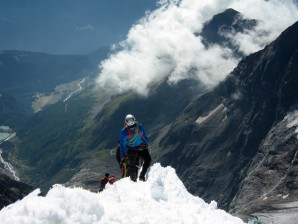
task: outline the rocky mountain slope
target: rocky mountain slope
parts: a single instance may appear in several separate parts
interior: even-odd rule
[[[3,207],[15,202],[16,201],[21,199],[31,192],[32,190],[33,192],[33,187],[18,181],[13,180],[11,179],[7,176],[1,173],[0,174],[0,209],[4,208]]]
[[[11,127],[18,128],[22,126],[22,125],[28,117],[28,115],[24,108],[18,102],[15,97],[12,96],[5,93],[0,92],[0,125],[5,124]]]
[[[246,30],[250,30],[254,28],[257,24],[257,20],[251,19],[245,19],[241,13],[235,10],[230,8],[221,13],[214,16],[211,20],[206,22],[200,34],[203,38],[203,42],[207,47],[213,44],[217,44],[219,45],[228,47],[233,50],[235,56],[241,58],[245,56],[240,52],[233,42],[228,36],[243,32]]]
[[[14,96],[28,112],[33,112],[31,107],[37,93],[42,94],[48,94],[54,91],[57,86],[75,81],[76,80],[81,79],[87,76],[92,77],[96,76],[98,73],[98,65],[99,61],[107,57],[109,51],[109,47],[104,47],[94,52],[87,55],[54,55],[36,52],[16,51],[1,51],[0,56],[0,87],[1,91]]]
[[[298,95],[298,71],[297,67],[298,53],[298,42],[296,37],[298,33],[298,23],[295,24],[282,33],[278,39],[264,49],[243,59],[225,81],[218,85],[214,90],[199,96],[191,102],[177,119],[161,142],[160,147],[167,151],[160,158],[164,165],[170,165],[174,166],[190,191],[201,196],[208,201],[215,199],[221,207],[226,209],[233,208],[237,210],[241,207],[249,206],[248,202],[255,203],[251,200],[258,200],[260,195],[276,195],[281,193],[290,197],[295,197],[297,188],[296,163],[297,137],[293,134],[293,130],[288,130],[284,120],[287,114],[297,109]],[[258,175],[265,175],[264,180],[260,181]],[[263,161],[261,166],[256,165]],[[266,176],[264,171],[269,172]]]

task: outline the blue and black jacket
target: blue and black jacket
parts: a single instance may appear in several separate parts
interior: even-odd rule
[[[139,147],[142,144],[148,144],[148,139],[143,126],[141,124],[137,123],[134,129],[135,130],[132,130],[126,127],[123,128],[120,133],[120,151],[121,157],[126,157],[126,149],[131,149]]]

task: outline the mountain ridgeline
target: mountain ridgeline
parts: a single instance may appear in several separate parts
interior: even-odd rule
[[[190,192],[201,197],[207,201],[216,200],[220,207],[240,216],[250,214],[275,200],[280,200],[279,195],[287,195],[288,199],[294,200],[298,198],[297,165],[296,151],[298,143],[294,128],[287,128],[286,116],[297,109],[298,99],[298,23],[295,23],[281,34],[277,39],[262,50],[242,59],[238,65],[226,79],[213,89],[208,89],[199,82],[191,80],[182,81],[173,86],[164,81],[155,86],[147,98],[131,93],[111,97],[102,90],[94,90],[93,86],[89,86],[66,102],[60,101],[37,113],[17,117],[21,119],[13,149],[7,150],[1,146],[9,158],[13,158],[11,162],[17,169],[21,179],[36,187],[46,190],[56,183],[63,183],[70,186],[78,185],[93,190],[97,190],[98,178],[108,170],[119,175],[119,167],[114,157],[110,155],[110,149],[114,149],[119,137],[125,115],[132,112],[145,127],[151,141],[153,163],[158,160],[163,166],[170,165],[175,168],[178,175]],[[254,20],[243,20],[239,12],[229,9],[206,23],[201,34],[206,45],[214,43],[233,46],[228,40],[219,35],[219,31],[232,29],[236,32],[252,28],[258,22]],[[23,86],[13,82],[3,89],[17,100],[9,108],[17,108],[24,103],[31,105],[33,91],[25,91],[28,85],[39,92],[42,87],[35,77],[33,82],[25,82]],[[59,84],[85,77],[73,72],[67,73],[65,69],[69,66],[73,68],[72,64],[65,64],[59,69],[70,75],[59,81],[59,72],[52,72],[58,76],[49,91]],[[81,66],[77,71],[86,71],[92,78],[96,70],[94,57],[92,53],[93,62],[85,64],[79,59],[72,62]],[[9,75],[11,71],[17,79],[21,75],[20,71],[13,73],[14,63],[20,63],[16,61],[2,73],[2,79],[9,83]],[[33,61],[31,65],[37,64],[38,71],[35,76],[40,78],[42,84],[48,82],[39,75],[46,62]],[[19,89],[28,96],[21,104],[17,104],[20,98]],[[227,21],[223,25],[215,21]],[[263,176],[266,172],[275,174]],[[242,55],[234,49],[237,56]],[[19,164],[26,164],[22,169]],[[21,68],[28,71],[26,66]]]
[[[295,152],[298,147],[297,135],[293,128],[289,131],[285,124],[281,125],[286,115],[297,108],[298,98],[298,42],[297,38],[298,32],[298,23],[296,23],[281,34],[279,38],[262,50],[243,59],[229,76],[213,90],[194,99],[176,120],[165,137],[161,140],[160,148],[170,151],[158,159],[165,165],[171,165],[175,167],[177,172],[190,191],[201,196],[208,201],[215,199],[224,209],[229,209],[233,198],[233,207],[241,205],[242,209],[246,206],[260,206],[250,201],[270,192],[270,195],[291,195],[294,199],[297,195],[297,165]],[[252,170],[262,168],[279,174],[280,179],[270,175],[265,178],[269,181],[258,182],[248,175]],[[259,166],[255,160],[274,160],[274,165],[267,162],[267,167]],[[273,188],[280,180],[282,188]],[[286,173],[283,162],[290,169]],[[271,138],[270,147],[265,143]],[[271,132],[279,132],[275,137]],[[266,201],[259,200],[258,203],[266,203]],[[249,187],[245,184],[249,182]]]
[[[1,51],[0,58],[0,91],[12,95],[18,100],[29,113],[32,112],[31,104],[34,99],[34,95],[37,93],[49,93],[54,91],[55,87],[62,84],[71,82],[86,76],[95,77],[98,73],[98,65],[99,61],[107,57],[109,51],[109,47],[103,47],[97,51],[87,55],[54,55],[36,52],[16,51]]]
[[[203,43],[208,47],[213,44],[217,44],[222,46],[226,46],[233,50],[234,56],[241,58],[244,56],[235,45],[231,39],[229,39],[227,34],[232,35],[230,34],[235,34],[249,30],[253,29],[257,24],[257,20],[243,18],[243,15],[239,12],[235,10],[230,8],[221,13],[214,16],[211,20],[206,22],[200,34],[203,39]]]
[[[1,173],[0,174],[0,209],[4,208],[3,207],[15,202],[16,201],[21,199],[33,191],[33,187],[18,181],[13,180],[7,176]]]

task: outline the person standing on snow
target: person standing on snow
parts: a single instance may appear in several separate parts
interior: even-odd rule
[[[109,181],[109,173],[106,173],[104,177],[100,178],[99,182],[100,184],[99,192],[100,192],[104,190],[106,185]]]
[[[137,177],[138,169],[138,161],[141,156],[143,163],[142,169],[140,173],[139,180],[145,181],[145,175],[151,163],[151,157],[148,148],[148,139],[144,127],[139,123],[137,121],[133,115],[129,114],[125,117],[125,127],[121,130],[120,135],[120,151],[122,170],[122,177],[126,177],[130,176],[131,180],[136,181]]]

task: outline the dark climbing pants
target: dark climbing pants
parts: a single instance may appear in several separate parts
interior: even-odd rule
[[[140,178],[144,179],[146,178],[144,178],[149,167],[151,163],[151,157],[149,152],[147,148],[142,148],[141,150],[139,149],[131,149],[127,150],[127,158],[128,156],[126,163],[126,172],[124,176],[128,177],[129,175],[131,179],[131,180],[136,181],[138,172],[139,165],[139,161],[141,158],[142,164],[142,169],[140,174]]]
[[[139,150],[139,154],[142,160],[143,160],[143,164],[141,173],[140,174],[140,178],[144,179],[145,176],[147,171],[150,166],[151,162],[151,158],[148,148],[146,148],[144,149],[140,151]]]

